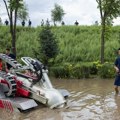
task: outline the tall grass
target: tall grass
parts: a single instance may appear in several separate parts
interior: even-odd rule
[[[56,58],[55,61],[57,63],[67,62],[76,63],[82,61],[88,61],[86,62],[92,61],[96,61],[100,59],[100,37],[101,27],[99,26],[62,26],[58,27],[52,27],[52,30],[57,38],[59,44],[60,52]],[[38,42],[39,36],[40,30],[41,32],[41,27],[34,28],[22,27],[17,27],[17,40],[16,44],[17,48],[17,54],[18,58],[22,56],[28,56],[35,57],[33,51],[33,49],[37,50],[39,46]],[[120,47],[120,26],[116,26],[111,28],[110,36],[109,40],[106,40],[105,43],[105,60],[108,61],[113,61],[115,58],[115,54],[114,50]],[[2,53],[6,46],[10,46],[11,42],[11,39],[8,27],[4,26],[0,26],[0,53],[1,51]]]

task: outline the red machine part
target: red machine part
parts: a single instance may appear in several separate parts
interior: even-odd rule
[[[2,100],[0,100],[0,108],[4,108],[4,106]]]
[[[11,101],[3,99],[0,99],[0,108],[7,110],[7,112],[8,112],[12,113],[14,110],[14,108],[11,102]]]
[[[30,93],[31,92],[23,88],[22,87],[23,83],[20,81],[15,78],[17,77],[14,77],[15,81],[16,81],[17,87],[16,95],[14,96],[18,96],[29,97]],[[7,81],[3,79],[1,81],[0,79],[0,83],[7,84],[9,88],[9,85]]]
[[[22,87],[23,83],[20,81],[15,78],[17,77],[14,78],[17,84],[17,89],[16,96],[20,96],[29,97],[30,93],[31,92],[23,88]]]

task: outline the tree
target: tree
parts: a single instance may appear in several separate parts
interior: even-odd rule
[[[16,56],[16,25],[19,11],[24,8],[24,5],[23,0],[3,0],[4,3],[6,8],[7,13],[10,23],[10,31],[12,39],[12,51]]]
[[[40,49],[41,56],[43,60],[44,64],[48,65],[48,63],[49,59],[54,58],[55,58],[58,53],[59,49],[58,51],[58,45],[56,39],[54,35],[51,31],[51,27],[47,25],[43,27],[41,32],[40,33],[40,40],[39,41],[41,46]]]
[[[105,40],[106,30],[106,26],[110,26],[112,23],[113,19],[119,16],[120,12],[120,0],[96,0],[98,4],[98,7],[100,11],[101,21],[101,28],[102,26],[101,33],[101,52],[100,57],[101,63],[104,63],[104,48]]]
[[[61,22],[63,18],[63,17],[65,14],[63,9],[60,5],[56,4],[55,3],[54,8],[55,9],[51,10],[51,16],[54,23],[54,27],[56,24],[56,22]]]
[[[21,7],[23,8],[18,10],[18,15],[17,16],[20,21],[24,21],[22,20],[26,21],[28,17],[28,9],[26,4],[24,3],[23,7]]]

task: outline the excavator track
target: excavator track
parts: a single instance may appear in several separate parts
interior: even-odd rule
[[[0,58],[7,63],[11,65],[14,69],[18,69],[22,67],[22,65],[15,60],[8,56],[9,55],[4,54],[0,54]]]
[[[33,81],[34,85],[35,84],[42,78],[42,64],[40,63],[38,63],[40,62],[36,60],[32,61],[34,60],[28,57],[23,57],[23,60],[24,62],[27,61],[27,66],[23,66],[15,60],[8,56],[8,55],[0,53],[0,59],[1,59],[12,66],[12,67],[9,72],[16,75],[18,71],[19,74],[19,71],[31,69],[37,76],[38,79]],[[12,84],[14,84],[16,83],[12,81],[14,81],[10,76],[6,76],[4,79],[8,80],[6,81],[10,84],[10,88]],[[10,92],[10,94],[8,92],[8,96],[10,96],[11,93],[12,95],[12,92]],[[13,89],[11,87],[10,91]]]
[[[7,75],[6,72],[4,72],[0,71],[0,77],[4,79],[5,80],[7,84],[9,89],[5,94],[6,96],[10,97],[11,96],[15,96],[17,89],[17,85],[15,79],[14,79],[12,74],[8,73]]]
[[[0,53],[0,59],[1,59],[12,66],[12,67],[9,72],[10,73],[17,75],[18,75],[19,71],[27,70],[30,69],[37,75],[38,79],[33,81],[34,85],[35,84],[42,78],[42,69],[38,63],[36,60],[36,63],[35,61],[33,65],[31,62],[32,62],[31,58],[27,57],[27,58],[25,56],[25,61],[27,59],[27,63],[29,63],[29,65],[25,66],[23,66],[15,60],[8,56],[8,55]],[[13,83],[14,86],[15,83],[13,79],[9,76],[10,77],[6,76],[4,79],[8,80],[6,81],[10,84],[10,88]],[[15,92],[10,91],[13,89],[11,87],[10,90],[7,95],[9,96]]]
[[[31,68],[28,66],[23,66],[15,60],[8,56],[8,55],[0,53],[0,59],[1,59],[12,66],[12,69],[11,67],[10,72],[14,73],[13,72],[16,73],[14,72],[26,70]],[[12,70],[12,71],[11,72],[11,70]]]

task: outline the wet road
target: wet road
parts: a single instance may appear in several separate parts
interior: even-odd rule
[[[53,79],[52,82],[56,89],[57,88],[64,88],[68,90],[71,94],[71,95],[68,100],[67,104],[64,108],[58,109],[53,109],[53,110],[42,105],[41,105],[33,110],[24,112],[25,113],[15,113],[11,114],[7,112],[4,110],[0,110],[0,120],[120,120],[120,96],[116,96],[114,93],[114,88],[113,84],[114,80],[113,79],[107,80],[92,79],[76,80],[67,80],[57,79]]]

